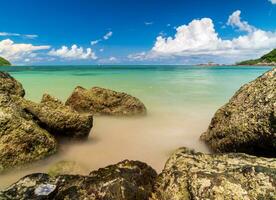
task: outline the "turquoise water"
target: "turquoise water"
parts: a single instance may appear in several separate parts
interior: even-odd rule
[[[8,71],[18,80],[22,83],[27,92],[26,97],[34,101],[39,101],[43,93],[48,93],[65,101],[72,91],[78,85],[88,88],[98,86],[126,92],[140,98],[145,104],[148,110],[148,116],[140,118],[95,117],[94,126],[88,140],[82,143],[61,144],[58,154],[47,160],[36,163],[21,170],[14,171],[0,176],[0,188],[5,187],[20,177],[33,172],[45,172],[54,163],[61,160],[72,160],[78,162],[84,169],[84,173],[126,159],[131,159],[145,161],[159,171],[163,168],[165,162],[172,151],[181,146],[193,148],[199,151],[208,152],[208,148],[199,140],[199,136],[206,130],[214,112],[228,100],[240,86],[254,79],[271,68],[269,67],[238,67],[234,66],[214,67],[190,66],[36,66],[20,66],[0,69]]]
[[[207,67],[185,66],[87,66],[48,66],[27,67],[18,66],[20,67],[5,68],[16,78],[23,84],[27,92],[27,98],[32,100],[39,101],[43,93],[47,92],[63,100],[67,98],[75,87],[78,85],[89,88],[93,86],[98,86],[105,87],[120,91],[125,91],[138,97],[146,103],[150,109],[155,109],[156,106],[167,107],[206,107],[217,107],[224,103],[241,85],[255,78],[270,68],[268,67],[233,67],[229,66],[221,67]]]

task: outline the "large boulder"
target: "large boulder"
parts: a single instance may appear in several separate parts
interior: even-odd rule
[[[146,108],[142,102],[138,99],[125,93],[118,92],[98,87],[94,87],[88,90],[78,86],[73,92],[66,102],[66,105],[68,105],[77,111],[80,112],[102,115],[124,115],[128,116],[135,115],[142,115],[146,114]]]
[[[35,103],[27,100],[23,101],[22,105],[27,112],[33,115],[39,125],[47,130],[52,134],[58,137],[66,137],[70,139],[82,139],[87,138],[90,132],[93,125],[93,116],[89,114],[81,114],[67,106],[66,106],[59,100],[45,93],[42,98],[41,103]]]
[[[15,97],[0,92],[0,172],[9,168],[14,167],[34,161],[44,158],[56,152],[57,148],[57,144],[55,138],[49,134],[46,130],[43,129],[34,122],[31,115],[28,114],[17,102],[16,98],[22,98],[17,96]]]
[[[4,93],[12,95],[18,95],[22,97],[25,95],[25,92],[21,84],[10,75],[8,73],[0,71],[0,93]]]
[[[56,177],[52,177],[46,174],[35,174],[29,175],[21,179],[16,183],[12,185],[6,190],[0,192],[0,199],[7,200],[31,200],[50,199],[54,200],[63,199],[76,199],[99,200],[148,200],[151,193],[154,182],[157,175],[155,171],[149,166],[144,163],[137,161],[131,161],[125,160],[115,165],[111,165],[107,167],[91,172],[89,176],[71,175],[61,175]]]
[[[169,159],[166,164],[164,169],[157,179],[152,197],[153,200],[181,200],[204,199],[220,200],[223,199],[243,200],[262,199],[276,199],[276,159],[250,156],[246,154],[239,153],[219,154],[208,154],[200,153],[184,148],[179,148]]]
[[[271,156],[276,157],[276,67],[251,82],[241,87],[230,100],[227,104],[220,108],[215,114],[208,129],[201,137],[215,152],[242,152],[256,155]]]

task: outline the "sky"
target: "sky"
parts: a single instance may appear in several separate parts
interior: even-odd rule
[[[229,64],[246,59],[258,57],[276,47],[276,0],[165,0],[58,0],[0,0],[1,9],[0,18],[0,56],[9,59],[13,64],[22,65],[56,65],[79,64],[83,65],[90,64],[195,64],[213,62]]]

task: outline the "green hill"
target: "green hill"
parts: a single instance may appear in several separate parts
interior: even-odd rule
[[[261,58],[253,60],[248,60],[237,63],[237,65],[276,65],[276,49],[275,49],[270,52],[262,56]]]
[[[9,61],[1,57],[0,58],[0,66],[10,66],[11,64]]]

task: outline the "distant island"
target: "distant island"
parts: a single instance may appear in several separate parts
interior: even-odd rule
[[[11,63],[7,60],[1,57],[0,58],[0,66],[11,66]]]
[[[272,66],[276,66],[276,49],[275,49],[270,52],[264,55],[258,59],[242,61],[242,62],[237,63],[237,65],[257,65],[262,66],[260,65]]]

